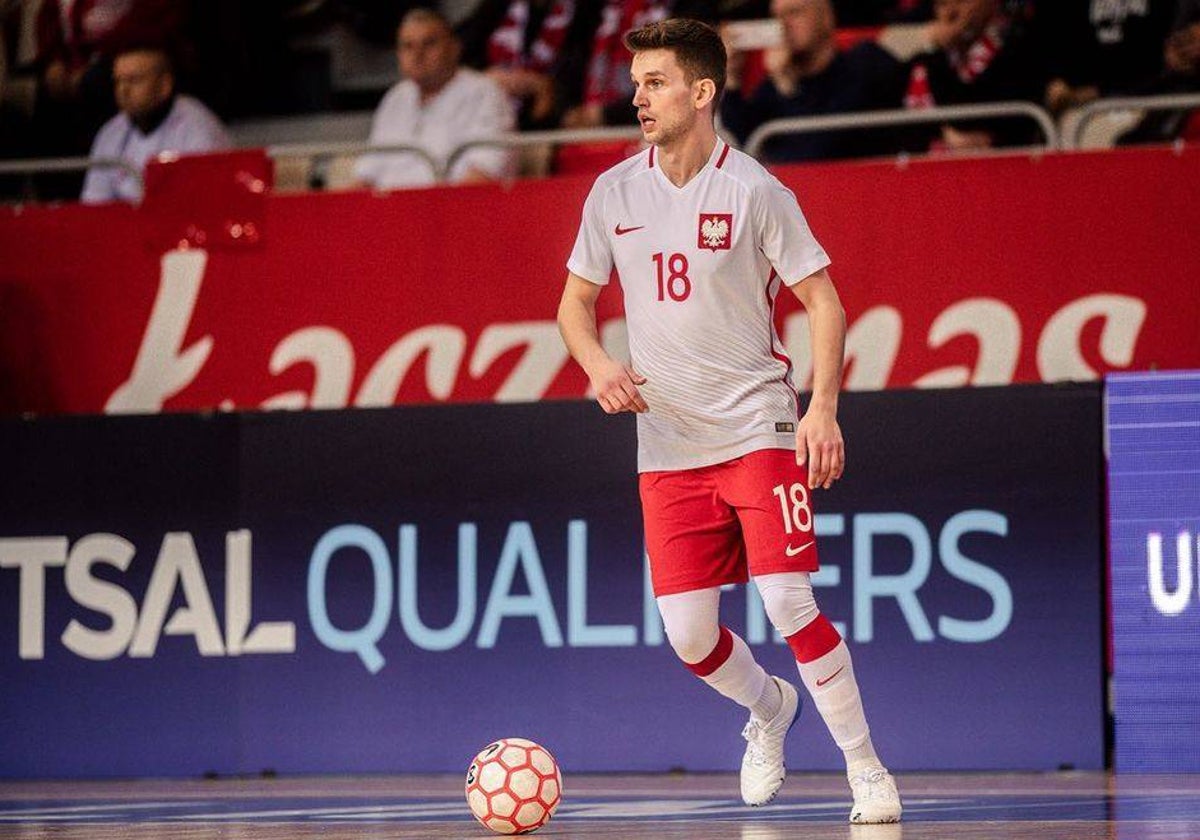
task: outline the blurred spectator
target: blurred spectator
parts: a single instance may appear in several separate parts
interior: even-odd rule
[[[149,160],[163,153],[198,153],[229,148],[230,141],[219,119],[198,100],[176,92],[174,72],[168,54],[163,49],[135,47],[118,53],[113,62],[113,88],[119,112],[100,129],[91,148],[92,159],[121,159],[140,171]],[[118,168],[92,167],[86,176],[81,198],[86,204],[118,201],[138,202],[141,197],[141,183]]]
[[[632,29],[673,16],[716,22],[718,3],[713,0],[605,0],[600,21],[593,38],[582,91],[582,101],[566,110],[561,120],[562,128],[582,128],[622,124],[636,125],[636,109],[632,106],[633,86],[628,72],[632,56],[623,43],[623,35]]]
[[[42,0],[38,23],[39,59],[41,70],[41,89],[39,93],[39,120],[44,136],[56,152],[71,153],[82,150],[95,131],[116,109],[111,83],[112,61],[117,52],[134,45],[157,44],[180,54],[180,40],[186,17],[185,0]]]
[[[763,123],[776,118],[821,115],[901,107],[905,80],[902,65],[870,39],[843,51],[836,42],[836,22],[831,0],[773,0],[772,11],[783,27],[784,46],[766,51],[764,60],[767,76],[751,95],[741,89],[746,54],[734,43],[729,45],[729,63],[726,90],[720,109],[721,123],[743,143]],[[769,142],[763,153],[771,160],[817,160],[881,154],[896,150],[883,134],[863,131],[840,131],[781,136]]]
[[[582,89],[592,42],[605,4],[595,0],[483,0],[477,9],[459,28],[466,64],[484,70],[519,106],[519,124],[522,129],[544,129],[558,127],[565,110],[583,101]]]
[[[37,13],[36,4],[23,0],[0,0],[0,158],[18,158],[31,157],[35,152],[32,127],[32,113],[36,101],[37,79]],[[0,200],[33,198],[32,179],[15,176],[0,176]],[[74,194],[79,192],[77,179]]]
[[[399,27],[397,52],[402,79],[385,96],[375,114],[369,142],[376,145],[409,143],[422,146],[444,167],[452,151],[464,141],[498,136],[513,130],[515,121],[514,107],[497,84],[480,72],[460,66],[461,45],[445,18],[428,8],[409,11]],[[436,179],[427,162],[413,154],[375,154],[362,157],[356,168],[357,178],[380,189],[432,184]],[[453,182],[473,182],[499,178],[513,174],[513,152],[486,147],[473,149],[460,156],[447,176]]]
[[[0,0],[0,157],[22,156],[29,153],[27,146],[28,124],[35,98],[36,50],[36,15],[28,2],[21,0]]]
[[[5,0],[0,0],[0,158],[22,156],[26,130],[19,111],[8,101],[10,40],[8,21],[14,4]],[[0,200],[19,193],[19,179],[0,176]]]
[[[1164,53],[1165,65],[1168,77],[1180,80],[1185,88],[1195,89],[1200,81],[1200,0],[1182,0],[1172,31],[1167,41]]]
[[[10,73],[15,71],[20,62],[18,45],[21,38],[23,11],[25,4],[17,0],[0,0],[0,107],[7,101]]]
[[[1163,75],[1155,93],[1194,93],[1200,90],[1200,0],[1182,0],[1176,18],[1164,48],[1163,61]],[[1151,142],[1166,142],[1182,137],[1192,140],[1200,140],[1200,111],[1182,111],[1148,112],[1139,124],[1119,140],[1122,145]]]
[[[1143,94],[1153,90],[1161,79],[1164,44],[1176,15],[1178,0],[1045,0],[1038,3],[1036,16],[1050,70],[1050,80],[1045,92],[1045,104],[1055,113],[1090,102],[1100,96]]]
[[[1042,56],[1022,21],[1015,20],[1006,13],[1000,0],[934,0],[935,17],[928,31],[936,49],[913,58],[905,101],[906,107],[915,108],[1008,101],[1041,102],[1047,76]],[[953,151],[1025,144],[1034,140],[1036,131],[1027,120],[1005,119],[944,126],[930,139],[929,148]],[[917,145],[927,146],[925,138]]]

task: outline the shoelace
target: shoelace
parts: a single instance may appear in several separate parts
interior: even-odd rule
[[[886,796],[883,785],[879,784],[885,779],[887,772],[880,768],[875,768],[857,774],[852,781],[852,784],[866,785],[866,790],[865,794],[867,799],[873,799]]]
[[[747,755],[751,764],[755,766],[764,766],[768,761],[767,755],[760,741],[763,734],[761,726],[757,721],[751,719],[745,726],[742,732],[742,736],[748,743]]]

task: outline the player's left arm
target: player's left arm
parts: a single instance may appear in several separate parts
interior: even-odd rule
[[[811,327],[813,367],[813,392],[808,408],[797,427],[796,440],[797,463],[803,466],[808,463],[809,488],[828,488],[843,475],[845,460],[844,440],[836,417],[842,376],[846,326],[845,312],[827,269],[822,269],[790,287],[806,309]]]

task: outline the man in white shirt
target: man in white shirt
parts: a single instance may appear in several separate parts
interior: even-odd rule
[[[115,57],[113,65],[114,96],[120,111],[97,132],[90,154],[91,159],[120,159],[140,173],[149,160],[165,153],[183,154],[216,151],[230,148],[230,140],[220,120],[197,99],[176,93],[174,74],[167,53],[156,48],[137,48],[122,52]],[[88,170],[81,197],[84,203],[122,201],[137,203],[142,197],[141,182],[123,169],[97,166]]]
[[[815,603],[809,574],[818,569],[811,490],[828,487],[843,474],[844,446],[836,414],[844,351],[845,315],[828,272],[829,259],[812,234],[793,194],[756,162],[718,139],[712,122],[725,80],[726,52],[717,31],[693,20],[673,19],[635,29],[624,39],[633,54],[634,103],[649,149],[599,175],[585,204],[558,316],[561,333],[607,413],[637,412],[640,488],[652,584],[670,644],[685,665],[712,688],[750,710],[741,775],[741,797],[750,806],[772,801],[784,780],[784,740],[800,711],[799,694],[789,681],[768,675],[742,640],[718,622],[720,586],[754,579],[773,625],[788,642],[801,678],[847,763],[854,823],[896,822],[902,811],[895,783],[874,751],[847,645]],[[772,316],[775,297],[785,284],[802,301],[811,322],[814,383],[810,404],[802,417],[787,355],[775,332]],[[598,339],[595,303],[616,268],[624,296],[631,364],[609,357]]]
[[[494,138],[511,132],[515,125],[515,109],[498,85],[481,73],[459,65],[461,47],[448,22],[439,13],[426,9],[414,9],[403,17],[398,32],[398,62],[403,79],[386,94],[375,114],[369,141],[372,145],[408,144],[422,147],[434,158],[440,170],[447,167],[452,151],[467,140]],[[358,179],[380,190],[434,184],[438,175],[421,156],[412,153],[368,154],[358,161],[355,171]],[[515,172],[515,154],[507,148],[476,147],[461,154],[451,166],[446,179],[455,183],[476,182],[511,177]]]

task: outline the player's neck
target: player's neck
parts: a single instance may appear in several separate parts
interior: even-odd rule
[[[715,130],[711,124],[698,124],[695,129],[668,146],[658,146],[659,166],[666,177],[677,187],[682,188],[703,169],[712,154],[717,141]]]

